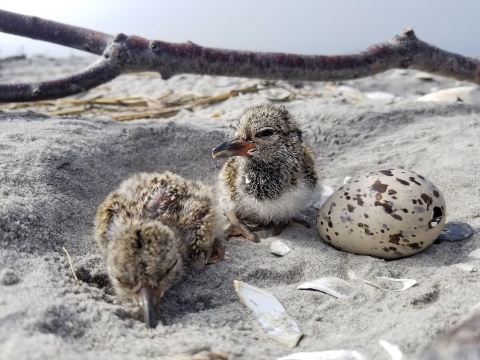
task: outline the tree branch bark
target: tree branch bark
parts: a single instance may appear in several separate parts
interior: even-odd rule
[[[38,83],[10,84],[0,84],[0,102],[17,102],[54,99],[71,95],[87,90],[111,80],[122,73],[152,71],[159,72],[164,80],[176,74],[195,74],[284,80],[331,81],[349,80],[373,75],[397,68],[416,69],[438,75],[480,84],[480,60],[445,51],[418,39],[410,28],[386,43],[371,46],[363,52],[357,54],[336,56],[306,55],[241,51],[207,48],[192,43],[176,44],[156,40],[152,41],[139,37],[119,34],[113,38],[108,35],[36,18],[33,26],[29,26],[31,17],[0,11],[0,30],[36,39],[40,39],[84,50],[99,54],[103,48],[102,59],[80,73],[66,78]]]
[[[39,18],[37,17],[24,15],[6,11],[0,9],[0,31],[5,33],[53,43],[100,55],[101,55],[113,37],[110,35],[95,31]]]

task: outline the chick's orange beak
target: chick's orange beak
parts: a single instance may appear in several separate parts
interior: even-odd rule
[[[138,303],[143,310],[145,323],[146,323],[147,327],[154,329],[157,326],[156,311],[164,291],[165,286],[163,282],[156,288],[147,286],[142,287],[136,295]]]
[[[241,140],[232,140],[223,143],[217,147],[212,150],[212,158],[225,158],[235,156],[242,156],[251,157],[252,155],[249,151],[255,149],[255,145],[251,141]]]

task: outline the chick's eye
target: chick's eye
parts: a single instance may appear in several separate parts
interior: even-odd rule
[[[258,137],[267,137],[273,135],[275,133],[274,130],[269,128],[270,129],[265,129],[260,131],[255,135]]]

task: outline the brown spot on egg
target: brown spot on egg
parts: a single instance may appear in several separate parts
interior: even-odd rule
[[[394,247],[389,247],[389,250],[395,251],[398,249]]]
[[[338,236],[339,235],[338,232],[335,232],[335,235]]]
[[[382,229],[380,230],[382,234],[383,233],[386,232]]]
[[[350,213],[353,213],[355,208],[355,207],[350,204],[347,204],[347,208]]]
[[[377,192],[380,193],[385,193],[387,189],[388,185],[386,184],[382,184],[380,180],[376,180],[374,184],[371,187],[372,190]]]
[[[399,245],[400,239],[404,237],[402,233],[402,231],[401,231],[398,233],[389,235],[389,242],[395,244],[395,245]]]
[[[378,201],[375,201],[374,204],[376,206],[382,206],[387,213],[390,214],[393,212],[392,206],[387,203],[382,203]]]
[[[365,234],[368,235],[374,235],[374,234],[370,229],[366,228],[365,230]]]
[[[382,248],[382,250],[386,251],[384,252],[389,252],[390,250],[386,247]]]
[[[331,242],[331,239],[329,235],[326,235],[327,240]]]
[[[404,180],[397,178],[396,179],[397,181],[403,185],[407,186],[411,184],[410,183]]]
[[[364,201],[363,200],[359,194],[358,194],[352,199],[356,201],[357,201],[357,205],[359,206],[363,206],[364,205]]]
[[[418,199],[418,203],[419,205],[423,205],[423,203],[421,199]]]
[[[330,220],[328,223],[328,226],[331,228],[333,228],[333,224]]]
[[[398,194],[396,193],[398,192],[393,189],[389,189],[388,191],[388,195],[393,195]]]
[[[402,242],[409,243],[409,240],[407,239],[402,239]]]
[[[425,181],[425,178],[422,176],[417,174],[417,175],[420,179]]]
[[[400,251],[395,251],[394,254],[398,256],[403,256],[403,253],[399,252]]]
[[[356,192],[361,192],[361,189],[357,189]]]
[[[415,177],[409,177],[410,181],[411,181],[420,186],[421,184],[420,183],[416,181]]]
[[[421,249],[421,247],[419,243],[414,243],[406,245],[412,249],[412,250],[416,250]]]
[[[417,219],[420,221],[421,221],[425,220],[422,218]]]
[[[436,198],[439,198],[439,192],[436,190],[435,191],[434,189],[433,194]]]
[[[395,196],[390,197],[395,200],[398,198]]]
[[[365,218],[369,218],[369,215],[365,213],[364,216]]]
[[[390,171],[392,170],[380,170],[377,172],[379,172],[387,176],[394,176],[392,172]]]
[[[423,194],[422,192],[421,197],[423,200],[427,205],[427,211],[429,210],[429,206],[432,205],[433,201],[433,199],[428,195],[424,193]]]
[[[413,204],[417,204],[417,200],[416,199],[412,199],[412,202]]]
[[[382,200],[382,196],[381,193],[377,193],[375,197],[377,201],[378,201]]]
[[[364,224],[362,223],[358,223],[358,227],[359,227],[363,228],[364,226]]]
[[[392,217],[397,220],[402,221],[403,219],[400,215],[396,214],[391,214]]]

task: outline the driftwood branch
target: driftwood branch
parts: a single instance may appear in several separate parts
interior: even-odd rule
[[[163,79],[167,79],[176,74],[193,74],[256,78],[276,80],[339,81],[371,76],[394,68],[415,69],[438,75],[480,84],[480,60],[442,50],[418,39],[410,28],[386,43],[371,46],[363,52],[357,54],[337,56],[305,55],[253,52],[206,48],[190,42],[178,44],[155,40],[151,41],[140,37],[120,34],[114,37],[101,33],[37,18],[12,13],[0,10],[0,31],[55,43],[102,55],[101,59],[80,73],[64,78],[44,82],[12,84],[0,83],[0,102],[18,102],[53,99],[79,93],[107,82],[124,73],[151,71],[160,73]]]

